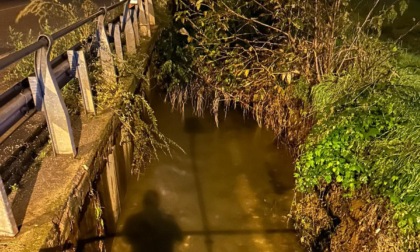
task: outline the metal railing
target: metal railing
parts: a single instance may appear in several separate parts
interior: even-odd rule
[[[114,4],[108,7],[101,7],[99,11],[86,18],[68,26],[50,35],[40,35],[37,41],[20,50],[10,54],[0,60],[0,71],[12,65],[30,54],[35,54],[34,70],[35,76],[29,76],[7,90],[0,95],[0,144],[9,137],[13,137],[13,132],[21,125],[38,111],[43,111],[55,154],[72,154],[74,157],[77,153],[68,112],[60,90],[73,78],[77,78],[79,83],[85,109],[89,113],[96,113],[83,49],[81,42],[75,45],[67,51],[50,61],[49,56],[53,42],[86,24],[93,21],[97,22],[96,33],[91,35],[91,39],[97,41],[98,46],[97,50],[103,74],[117,81],[114,62],[114,54],[119,61],[124,59],[124,49],[121,38],[122,33],[125,37],[125,53],[134,55],[140,43],[140,37],[151,37],[151,26],[155,25],[154,9],[152,0],[139,0],[136,6],[129,8],[129,1],[125,0]],[[13,236],[18,232],[0,175],[0,216],[5,216],[9,218],[0,221],[7,229],[0,230],[0,235]],[[124,5],[124,11],[105,26],[105,18],[108,12]],[[114,52],[111,52],[108,37],[113,37]]]

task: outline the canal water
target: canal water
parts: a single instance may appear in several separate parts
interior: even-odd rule
[[[160,130],[183,148],[186,152],[174,151],[170,157],[160,154],[159,160],[154,162],[139,180],[133,176],[127,185],[127,193],[121,204],[121,213],[116,237],[106,242],[108,251],[118,252],[123,251],[149,252],[171,251],[154,247],[151,243],[169,245],[175,241],[175,252],[275,252],[304,251],[299,245],[298,238],[287,218],[294,195],[294,186],[292,158],[285,147],[277,146],[274,135],[269,131],[259,128],[252,119],[244,119],[241,111],[229,111],[226,118],[220,120],[220,124],[217,128],[212,117],[198,118],[193,116],[191,107],[187,107],[184,116],[177,112],[171,110],[171,106],[162,102],[163,98],[153,94],[152,105],[157,116]],[[403,17],[399,17],[393,25],[384,27],[384,39],[397,38],[406,33],[419,19],[420,0],[410,1],[409,8]],[[403,39],[403,46],[417,45],[419,31],[417,27]],[[164,235],[155,237],[154,232],[141,231],[139,227],[146,225],[148,230],[165,230]],[[363,5],[357,10],[363,12]]]
[[[159,160],[153,163],[139,180],[134,177],[128,182],[126,195],[122,203],[122,210],[118,225],[118,236],[107,244],[113,252],[126,251],[157,251],[157,248],[141,250],[142,245],[148,247],[152,243],[169,244],[178,239],[182,230],[183,240],[174,244],[176,252],[231,252],[264,251],[268,252],[287,251],[303,251],[298,244],[298,238],[287,218],[294,195],[293,190],[294,184],[292,158],[284,147],[277,147],[274,134],[258,127],[252,119],[244,119],[241,111],[229,111],[226,118],[222,118],[218,129],[211,117],[199,118],[192,116],[191,108],[187,108],[183,117],[180,113],[171,111],[170,105],[162,103],[163,98],[155,94],[152,101],[161,131],[168,137],[177,142],[186,152],[174,151],[171,156],[160,155]],[[161,237],[151,234],[156,232],[138,230],[141,225],[154,230],[165,230]]]

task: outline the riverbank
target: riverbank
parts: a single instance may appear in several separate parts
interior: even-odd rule
[[[418,159],[420,148],[418,122],[420,118],[420,56],[408,53],[403,49],[393,47],[396,54],[391,64],[394,75],[388,79],[380,79],[372,84],[363,85],[354,91],[348,89],[334,90],[333,83],[324,82],[319,84],[313,93],[313,103],[317,111],[318,120],[305,143],[301,148],[301,154],[297,162],[297,187],[300,192],[310,193],[297,201],[294,216],[297,221],[296,228],[300,230],[307,248],[320,248],[332,251],[418,251],[420,247],[420,199],[417,193],[420,189],[420,164]],[[325,93],[341,98],[325,100]],[[350,82],[357,83],[357,78],[346,76]],[[308,204],[312,205],[307,209],[303,208]],[[319,227],[314,229],[310,223]],[[318,216],[315,212],[323,213]]]
[[[301,242],[308,251],[401,251],[405,251],[406,244],[406,240],[401,239],[398,227],[393,223],[392,214],[388,206],[389,202],[380,197],[376,196],[366,187],[359,190],[351,197],[345,196],[347,193],[340,185],[332,184],[321,192],[314,192],[298,197],[293,209],[293,217],[296,222],[295,225],[301,236]]]
[[[185,0],[175,15],[174,27],[164,32],[165,37],[158,47],[161,88],[166,90],[173,106],[182,110],[187,102],[192,102],[196,115],[211,110],[217,124],[221,110],[227,111],[230,106],[239,106],[261,125],[274,131],[280,141],[286,142],[295,152],[297,190],[305,196],[297,198],[296,207],[303,210],[295,213],[298,229],[311,234],[309,240],[303,233],[302,242],[310,249],[350,251],[416,250],[418,234],[418,181],[419,175],[418,160],[419,82],[418,61],[397,43],[380,40],[386,25],[409,8],[403,0],[394,5],[381,5],[366,18],[356,22],[351,18],[361,13],[352,14],[347,1],[337,1],[330,4],[321,1],[314,5],[297,1],[290,4],[274,3],[257,3],[244,0],[239,3],[220,4],[203,1],[199,3]],[[344,233],[353,233],[350,240]],[[200,24],[213,23],[211,27]]]

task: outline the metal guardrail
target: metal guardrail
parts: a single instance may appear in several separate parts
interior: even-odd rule
[[[31,90],[30,92],[28,77],[27,77],[10,88],[0,95],[0,144],[9,136],[13,133],[9,130],[20,125],[15,125],[19,120],[22,124],[25,121],[20,121],[23,117],[31,118],[28,114],[34,107]],[[69,65],[67,61],[67,54],[64,53],[54,59],[51,63],[53,70],[56,74],[57,81],[60,88],[62,88],[74,77],[69,68]],[[71,50],[79,50],[81,47],[81,42],[76,45],[69,49]],[[12,117],[8,115],[13,115]]]
[[[0,96],[0,142],[2,142],[13,132],[7,132],[11,129],[16,127],[15,123],[19,122],[23,123],[22,119],[34,106],[32,96],[30,95],[28,78],[26,78],[2,94]],[[42,48],[48,46],[48,41],[45,37],[41,37],[37,42],[33,43],[28,46],[1,59],[0,60],[0,70],[1,70],[7,67]],[[105,15],[107,10],[112,10],[124,4],[128,4],[126,0],[112,5],[106,8],[102,8],[97,12],[88,17],[62,29],[54,33],[50,36],[52,40],[56,40],[66,35],[98,17],[101,15]],[[53,69],[68,69],[65,72],[57,73],[57,81],[61,89],[72,78],[70,70],[66,63],[67,61],[67,54],[62,54],[51,62]],[[76,50],[80,49],[81,45],[79,43],[69,50]]]
[[[16,127],[15,123],[21,120],[34,106],[34,101],[30,95],[29,80],[27,77],[0,95],[0,143],[13,133],[8,131]],[[154,18],[153,11],[149,11],[149,15],[140,14],[153,7],[151,0],[145,0],[142,6],[138,7],[134,10],[139,15],[133,15],[133,13],[128,13],[128,8],[125,8],[122,18],[117,17],[110,23],[115,23],[121,20],[121,30],[124,30],[126,34],[127,39],[135,40],[138,44],[138,39],[136,33],[145,36],[150,36],[150,25],[154,25]],[[20,50],[0,59],[0,71],[25,57],[43,48],[48,46],[49,42],[46,36],[42,36],[38,41]],[[62,88],[69,81],[73,78],[75,73],[70,68],[67,53],[64,53],[51,61],[52,69],[56,76],[59,87]],[[103,15],[108,11],[112,10],[124,4],[128,4],[127,0],[112,5],[108,7],[103,7],[97,12],[88,17],[54,33],[49,36],[53,41],[62,37]],[[127,46],[130,54],[136,47],[133,41],[127,41]],[[81,49],[81,44],[78,44],[68,50],[75,51]],[[140,20],[139,29],[134,30],[134,22]],[[117,52],[117,57],[122,57],[122,52]],[[127,36],[128,32],[132,36]],[[146,15],[150,17],[146,18]]]
[[[49,54],[53,42],[95,19],[97,23],[97,32],[90,38],[98,42],[98,53],[104,77],[117,81],[113,55],[115,54],[118,60],[123,60],[124,56],[121,34],[125,34],[125,50],[127,54],[134,54],[140,44],[140,36],[151,37],[151,26],[155,24],[154,10],[152,0],[139,0],[136,6],[129,8],[129,0],[125,0],[106,7],[101,7],[99,11],[86,18],[68,26],[50,35],[41,35],[38,41],[20,50],[0,59],[0,71],[35,52],[34,72],[36,76],[29,76],[16,84],[0,95],[0,144],[9,137],[13,137],[13,133],[17,128],[38,111],[42,111],[45,116],[54,151],[57,154],[69,154],[76,155],[76,149],[70,121],[67,109],[60,91],[71,79],[78,78],[85,109],[89,113],[96,113],[84,53],[81,42],[75,45],[67,51],[50,61]],[[7,217],[6,219],[0,219],[0,224],[6,228],[0,231],[0,235],[14,236],[18,233],[0,175],[0,216]],[[105,26],[105,17],[108,11],[112,10],[124,4],[124,12]],[[115,52],[111,52],[108,37],[113,37]]]
[[[24,48],[5,57],[0,60],[0,71],[6,67],[27,56],[32,53],[36,52],[39,49],[45,46],[48,46],[48,39],[42,38],[36,42],[31,44]],[[127,0],[120,2],[105,8],[103,6],[99,11],[84,19],[79,21],[56,32],[49,36],[54,40],[56,40],[62,37],[75,30],[98,17],[98,16],[106,14],[107,9],[109,11],[114,9],[124,4],[126,4]]]

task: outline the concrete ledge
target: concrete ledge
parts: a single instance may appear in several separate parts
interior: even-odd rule
[[[16,183],[19,183],[24,173],[25,173],[36,156],[36,152],[48,141],[48,134],[44,117],[41,113],[37,113],[29,119],[20,127],[14,132],[13,136],[6,139],[0,146],[0,174],[5,184],[5,188],[8,193],[10,193],[10,187]]]

